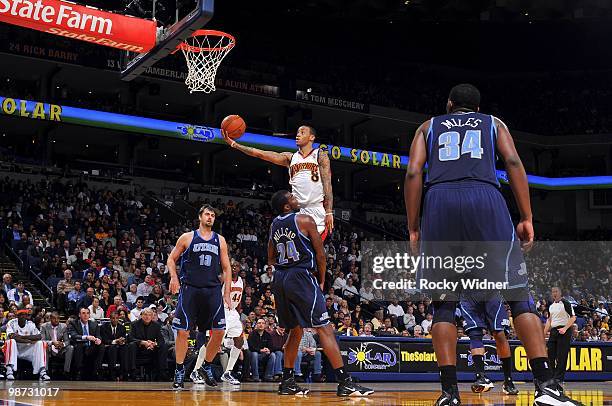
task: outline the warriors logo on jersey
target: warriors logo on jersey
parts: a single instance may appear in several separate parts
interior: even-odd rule
[[[304,156],[298,151],[292,155],[291,161],[289,167],[289,174],[290,178],[289,182],[292,188],[292,192],[298,201],[300,208],[322,204],[324,196],[323,191],[323,185],[320,178],[318,159],[320,150],[318,148],[312,150],[308,155]]]
[[[304,156],[298,151],[292,155],[291,161],[289,167],[290,184],[292,188],[292,193],[298,201],[301,213],[311,216],[317,225],[318,232],[324,234],[326,229],[325,224],[325,210],[323,206],[324,196],[323,185],[320,175],[318,160],[320,153],[326,153],[317,148],[311,151],[308,155]]]

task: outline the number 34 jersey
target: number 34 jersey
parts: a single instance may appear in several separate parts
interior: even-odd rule
[[[427,159],[428,168],[426,178],[426,185],[429,186],[440,183],[467,180],[477,180],[499,186],[495,168],[497,129],[494,116],[473,112],[457,112],[432,118],[426,135]]]
[[[289,269],[298,268],[310,270],[314,269],[314,250],[310,241],[300,230],[297,224],[297,217],[298,213],[290,213],[283,216],[278,216],[273,220],[270,231],[270,240],[276,249],[275,269]]]

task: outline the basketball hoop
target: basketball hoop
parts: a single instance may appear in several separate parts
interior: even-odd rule
[[[201,91],[207,93],[215,91],[215,79],[218,67],[223,59],[235,45],[235,38],[231,35],[220,31],[212,30],[197,30],[188,38],[178,46],[176,50],[181,49],[186,59],[188,69],[188,73],[185,83],[190,90],[190,93]]]

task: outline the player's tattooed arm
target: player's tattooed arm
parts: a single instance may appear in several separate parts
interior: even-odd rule
[[[168,257],[166,265],[168,270],[170,274],[170,283],[169,288],[172,294],[178,293],[180,286],[176,269],[176,263],[179,259],[183,252],[188,248],[189,242],[193,237],[193,232],[188,232],[190,233],[185,233],[179,237],[175,246]]]
[[[318,156],[319,170],[323,187],[324,199],[323,203],[325,211],[325,221],[326,227],[330,232],[334,229],[333,206],[333,201],[332,180],[330,160],[327,151],[321,150],[320,151]]]
[[[327,263],[326,262],[326,256],[325,251],[321,237],[317,229],[317,226],[311,216],[300,214],[296,217],[297,219],[298,227],[309,239],[315,252],[316,263],[317,263],[319,285],[322,290],[325,282],[326,270]]]
[[[232,275],[231,264],[229,258],[228,249],[226,241],[223,236],[219,235],[220,249],[220,260],[223,274],[224,284],[225,288],[223,294],[225,302],[228,308],[231,308],[231,296],[230,298],[231,286]]]
[[[424,166],[427,158],[425,136],[427,134],[430,124],[429,120],[417,128],[410,150],[410,158],[405,178],[404,187],[404,196],[407,218],[408,229],[410,236],[411,249],[415,251],[417,242],[420,238],[419,227],[419,217],[421,200],[423,183],[422,175]]]
[[[534,238],[534,233],[532,221],[532,214],[530,202],[529,189],[527,177],[524,167],[516,149],[511,135],[506,125],[500,120],[496,118],[495,123],[497,131],[496,149],[504,162],[510,185],[520,213],[521,219],[517,227],[517,233],[523,244],[523,249],[528,250],[532,247]]]
[[[228,137],[226,133],[222,129],[222,134],[225,140],[231,147],[244,153],[250,156],[254,157],[273,163],[277,165],[288,167],[293,153],[287,152],[278,153],[273,151],[260,150],[256,148],[250,147],[240,144]]]

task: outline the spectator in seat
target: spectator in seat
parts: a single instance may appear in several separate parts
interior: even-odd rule
[[[121,296],[118,295],[113,298],[113,304],[109,306],[106,312],[106,317],[109,318],[111,313],[114,311],[119,311],[120,308],[125,307]]]
[[[22,305],[24,296],[29,296],[29,303],[33,303],[33,299],[31,293],[24,288],[24,284],[22,281],[18,281],[15,288],[12,289],[7,292],[7,297],[10,302],[14,302],[18,307]]]
[[[95,321],[104,318],[105,314],[104,315],[104,311],[100,306],[100,302],[98,298],[97,297],[93,297],[93,299],[92,304],[87,307],[90,311],[90,318]]]
[[[275,380],[279,380],[282,376],[282,372],[284,356],[284,348],[288,335],[283,327],[277,326],[270,332],[271,340],[271,345],[270,349],[273,354],[275,354],[275,363],[273,371],[273,375]]]
[[[312,380],[316,382],[321,382],[321,368],[322,370],[321,352],[317,348],[317,344],[315,338],[315,331],[310,328],[303,329],[303,335],[299,345],[297,355],[294,371],[297,380],[302,381],[304,380],[301,369],[301,365],[302,361],[307,361],[312,364],[313,375]]]
[[[145,299],[141,296],[139,296],[136,301],[135,306],[129,313],[130,321],[135,321],[139,319],[144,306]]]
[[[90,375],[93,380],[98,379],[98,375],[104,354],[104,349],[101,338],[99,326],[96,322],[90,319],[90,310],[82,307],[79,311],[79,317],[68,324],[68,333],[70,341],[74,348],[73,362],[74,380],[81,380],[82,376]]]
[[[12,275],[7,273],[3,275],[3,279],[2,284],[0,288],[6,292],[8,292],[13,289],[15,288],[15,286],[12,282]]]
[[[16,318],[9,320],[6,326],[6,332],[7,338],[5,346],[6,379],[10,381],[14,380],[14,374],[17,370],[17,362],[19,358],[29,360],[32,364],[34,374],[38,374],[40,381],[49,381],[50,379],[46,371],[46,344],[42,339],[40,332],[33,321],[28,320],[29,310],[18,310]]]
[[[162,327],[160,323],[153,322],[154,312],[151,308],[142,309],[139,320],[133,321],[130,326],[130,330],[128,339],[129,345],[130,372],[133,376],[136,366],[137,359],[144,358],[150,363],[154,364],[154,370],[157,371],[157,378],[161,380],[166,377],[167,363],[167,346],[161,331]]]
[[[265,273],[262,274],[260,278],[262,283],[267,285],[268,284],[272,283],[273,279],[274,279],[272,267],[268,267]]]
[[[342,291],[343,291],[347,284],[345,277],[343,272],[339,272],[333,283],[333,288],[336,295],[342,295]]]
[[[415,325],[413,329],[413,334],[414,338],[424,338],[423,333],[422,327],[419,325]],[[458,330],[459,332],[459,328],[458,326]],[[461,331],[463,331],[462,329]]]
[[[378,331],[384,327],[383,318],[383,312],[382,310],[378,310],[374,313],[374,317],[370,320],[374,328],[374,331]]]
[[[413,329],[416,324],[416,322],[414,314],[414,307],[410,305],[410,306],[407,307],[407,311],[403,316],[401,320],[406,330],[412,333]]]
[[[137,293],[137,286],[136,284],[133,284],[129,285],[129,290],[127,293],[127,298],[126,302],[127,302],[133,306],[139,296]]]
[[[423,331],[425,335],[429,334],[430,328],[431,330],[433,316],[431,313],[427,313],[426,318],[426,319],[421,322],[421,325],[423,329]]]
[[[163,298],[163,291],[160,285],[156,284],[157,285],[154,285],[151,292],[148,296],[146,302],[148,304],[157,304],[158,301]]]
[[[465,335],[463,327],[458,326],[457,329],[457,338],[460,340],[469,340],[469,337]],[[418,327],[415,327],[415,333],[417,328]]]
[[[143,282],[138,285],[137,289],[137,293],[139,296],[146,297],[150,295],[153,290],[153,285],[154,283],[150,275],[146,275]]]
[[[385,317],[384,320],[384,324],[382,329],[381,330],[388,335],[399,335],[399,333],[397,329],[392,325],[392,321],[391,317]]]
[[[365,320],[365,316],[362,311],[361,305],[360,304],[356,304],[355,306],[355,310],[351,313],[352,319],[353,320],[357,323]]]
[[[248,336],[248,345],[251,352],[251,365],[253,381],[256,382],[260,382],[259,369],[259,365],[263,364],[265,372],[264,375],[264,380],[268,382],[272,382],[276,355],[271,352],[272,342],[271,335],[265,331],[266,323],[263,318],[258,318],[254,331]]]
[[[82,290],[82,286],[81,281],[74,281],[74,286],[73,290],[68,293],[67,298],[67,303],[68,311],[72,314],[76,313],[77,305],[86,295]]]
[[[94,288],[92,287],[88,287],[85,291],[85,295],[77,304],[77,308],[84,308],[82,307],[88,308],[91,306],[95,297],[94,294]],[[83,289],[83,284],[81,284],[81,289]],[[92,318],[94,318],[93,314],[92,313]],[[99,306],[99,301],[98,304]]]
[[[365,281],[359,292],[360,298],[361,296],[360,300],[364,305],[369,306],[370,302],[374,300],[374,295],[372,291],[372,283],[369,281]]]
[[[373,332],[373,328],[372,324],[368,322],[369,323],[365,323],[363,331],[360,335],[360,336],[367,337],[374,337]]]
[[[401,305],[399,305],[397,298],[393,298],[392,303],[388,305],[388,311],[390,315],[394,316],[398,319],[401,319],[404,315],[405,314],[404,310]]]
[[[342,321],[342,324],[338,327],[337,331],[337,335],[350,336],[358,336],[358,332],[353,325],[352,322],[350,314],[345,314]]]
[[[427,315],[426,311],[425,306],[423,303],[419,303],[418,306],[418,310],[416,314],[415,315],[415,320],[416,324],[421,325],[422,322],[427,318],[426,315]]]
[[[352,303],[356,303],[357,296],[358,292],[357,288],[354,286],[352,277],[346,280],[346,286],[343,291],[342,294],[348,301]]]
[[[100,330],[102,341],[105,347],[105,352],[111,374],[111,380],[119,380],[127,378],[128,366],[128,356],[127,333],[125,327],[119,321],[119,317],[117,311],[110,312],[110,323],[105,323]],[[118,358],[120,365],[119,369],[116,367]]]
[[[42,338],[46,343],[48,359],[57,358],[64,358],[64,373],[67,377],[70,373],[71,363],[73,356],[73,347],[70,343],[66,324],[60,322],[59,314],[53,311],[50,315],[50,321],[42,324],[40,329]]]

